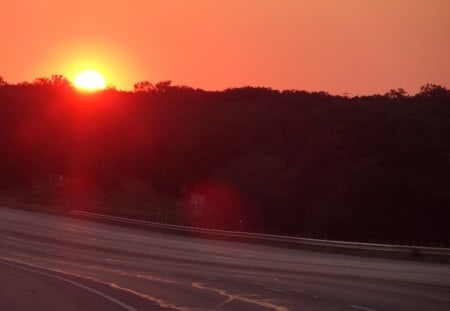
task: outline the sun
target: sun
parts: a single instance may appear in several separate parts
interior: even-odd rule
[[[89,92],[101,90],[106,88],[106,82],[104,78],[98,71],[92,70],[83,70],[77,74],[74,80],[74,85],[79,89],[85,91],[89,91]]]

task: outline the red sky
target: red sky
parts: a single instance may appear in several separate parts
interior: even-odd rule
[[[450,87],[450,1],[446,0],[172,0],[77,0],[17,0],[0,2],[0,74],[11,84],[53,74],[63,74],[72,79],[76,72],[86,68],[97,69],[104,74],[109,83],[126,90],[131,89],[134,83],[143,80],[155,82],[170,79],[173,83],[208,89],[221,89],[246,85],[265,86],[281,89],[325,90],[333,94],[364,94],[383,93],[393,88],[402,87],[411,93],[416,93],[422,84],[435,83]]]

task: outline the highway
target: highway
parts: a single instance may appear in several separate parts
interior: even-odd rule
[[[0,310],[172,310],[183,311],[218,310],[272,310],[276,311],[343,310],[381,311],[386,310],[450,310],[450,265],[319,253],[252,244],[202,239],[142,230],[58,216],[23,211],[0,207]]]

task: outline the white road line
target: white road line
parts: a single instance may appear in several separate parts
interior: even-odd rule
[[[23,270],[46,276],[52,278],[68,283],[86,290],[114,303],[122,307],[126,310],[131,311],[136,311],[138,310],[108,295],[87,286],[83,285],[79,283],[62,277],[47,273],[27,268],[23,267],[13,264],[2,261],[3,264]]]
[[[306,292],[302,290],[290,288],[286,289],[289,291],[300,293],[305,294]]]
[[[286,292],[284,290],[270,287],[268,287],[265,289],[274,291],[279,292]]]
[[[351,308],[367,311],[377,311],[377,310],[369,308],[356,305],[349,305],[350,309]]]

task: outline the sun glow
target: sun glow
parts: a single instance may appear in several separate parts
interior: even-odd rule
[[[89,92],[105,89],[106,87],[106,82],[103,76],[98,72],[94,70],[84,70],[77,74],[74,80],[74,85],[79,89],[85,91],[91,91]]]

